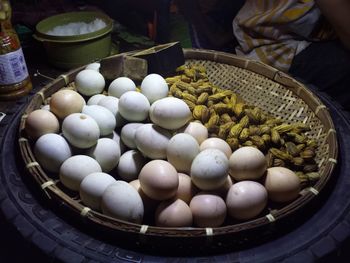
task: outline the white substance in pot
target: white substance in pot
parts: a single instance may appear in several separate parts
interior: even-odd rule
[[[59,26],[57,26],[47,32],[46,34],[56,36],[68,36],[85,34],[94,32],[106,27],[106,23],[102,20],[97,18],[96,19],[89,23],[81,22],[75,22],[66,24]]]

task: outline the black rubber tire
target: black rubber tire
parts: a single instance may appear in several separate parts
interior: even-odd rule
[[[3,248],[0,254],[0,262],[22,262],[30,258],[38,262],[173,262],[198,262],[301,262],[328,261],[337,255],[337,251],[350,235],[350,171],[350,118],[331,100],[323,94],[318,94],[329,108],[335,124],[339,141],[340,150],[337,168],[327,186],[313,201],[293,216],[276,222],[267,227],[248,233],[250,237],[254,235],[256,239],[248,240],[232,240],[232,245],[227,245],[220,249],[216,247],[211,250],[209,246],[203,246],[205,250],[192,248],[190,250],[167,247],[162,248],[149,246],[132,241],[128,242],[126,237],[110,239],[92,230],[88,225],[75,220],[63,206],[52,205],[37,185],[33,182],[23,166],[23,162],[18,152],[17,137],[18,126],[21,114],[30,97],[19,101],[16,108],[12,109],[0,124],[0,150],[1,154],[0,183],[0,219],[2,232],[5,230],[6,236],[0,233]]]

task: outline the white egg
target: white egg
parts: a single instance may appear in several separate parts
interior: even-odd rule
[[[97,62],[95,62],[88,64],[85,68],[85,69],[89,69],[94,70],[98,72],[99,72],[99,71],[101,64]]]
[[[116,167],[119,161],[120,155],[120,149],[118,143],[113,140],[114,139],[104,138],[99,138],[96,145],[92,147],[87,150],[86,154],[94,158],[99,163],[101,167],[103,172],[109,172]]]
[[[85,114],[79,113],[73,113],[66,117],[63,122],[62,127],[62,132],[65,138],[75,147],[83,149],[91,147],[96,144],[98,139],[100,135],[100,129],[96,121],[91,117]]]
[[[119,111],[120,113],[126,120],[131,121],[143,121],[147,118],[149,114],[150,104],[147,98],[142,94],[138,92],[134,91],[128,91],[121,96],[119,100]]]
[[[145,124],[141,123],[127,123],[129,124],[124,125],[122,129],[121,130],[121,138],[124,144],[131,149],[136,149],[137,147],[135,141],[135,135],[136,129]]]
[[[111,96],[104,96],[98,101],[97,105],[99,105],[104,107],[111,111],[114,114],[112,115],[116,115],[118,112],[119,99],[115,97]]]
[[[178,129],[183,126],[192,118],[192,114],[187,104],[183,100],[173,97],[166,97],[158,100],[153,103],[150,109],[150,118],[152,122],[158,125],[163,128],[173,130]]]
[[[255,217],[263,211],[266,206],[267,202],[267,192],[263,185],[257,182],[248,180],[236,183],[231,186],[228,192],[226,199],[226,203],[229,215],[235,219],[246,220],[251,219]]]
[[[91,105],[89,106],[84,106],[82,113],[88,115],[94,119],[97,123],[100,129],[100,135],[102,136],[107,135],[112,133],[116,126],[116,120],[113,114],[107,109],[106,108],[99,105]]]
[[[50,133],[43,135],[36,141],[34,148],[34,154],[36,159],[43,168],[48,171],[57,173],[62,163],[72,155],[71,149],[68,143],[61,135]]]
[[[183,131],[185,133],[187,133],[194,137],[200,145],[204,140],[206,140],[208,137],[208,130],[202,123],[198,122],[189,122],[185,127]]]
[[[168,144],[166,152],[167,156],[167,160],[175,167],[178,172],[184,172],[189,174],[191,169],[191,165],[193,160],[199,152],[199,146],[197,141],[190,134],[180,133],[173,136],[170,140]]]
[[[155,101],[159,99],[167,97],[169,89],[167,84],[165,80],[162,76],[158,74],[153,73],[148,75],[143,79],[143,80],[141,84],[141,93],[145,95],[148,99],[151,104]]]
[[[95,172],[102,172],[101,168],[97,161],[90,157],[85,155],[75,155],[65,160],[61,166],[59,171],[59,175],[61,183],[69,189],[74,191],[78,191],[82,180],[88,175]]]
[[[117,167],[117,171],[120,178],[128,182],[137,179],[140,172],[142,168],[147,162],[147,160],[139,151],[135,150],[129,150],[120,156],[119,162]]]
[[[267,168],[267,161],[264,155],[261,151],[254,147],[249,146],[245,146],[240,148],[233,152],[229,159],[229,173],[234,179],[238,181],[245,180],[256,180],[262,177],[265,172]]]
[[[108,137],[110,138],[117,142],[119,146],[121,154],[125,152],[127,150],[126,147],[122,141],[120,135],[116,132],[114,130],[112,136]]]
[[[200,151],[211,148],[221,150],[227,157],[229,159],[232,153],[231,147],[229,145],[226,141],[220,138],[209,138],[205,140],[200,144]]]
[[[87,102],[87,105],[97,105],[102,98],[103,98],[107,96],[103,94],[97,94],[92,96],[91,96]]]
[[[193,161],[191,167],[191,171],[190,175],[194,184],[199,188],[203,190],[214,190],[220,188],[225,182],[227,178],[228,168],[229,170],[228,160],[226,156],[222,151],[215,149],[205,149],[196,156]]]
[[[107,96],[103,98],[98,102],[98,105],[102,106],[106,108],[112,112],[116,119],[116,127],[120,127],[124,125],[125,124],[125,120],[121,115],[119,109],[119,99],[115,97],[111,96]]]
[[[168,131],[156,125],[152,124],[144,124],[137,129],[135,133],[135,142],[138,150],[139,150],[147,157],[154,159],[166,159],[166,151],[169,141],[171,137],[171,133]]]
[[[129,184],[123,181],[117,181],[106,188],[102,196],[101,206],[104,214],[123,220],[134,223],[141,223],[143,218],[144,210],[143,202],[139,194],[135,188]]]
[[[126,77],[119,77],[114,80],[113,80],[109,86],[108,91],[108,95],[113,96],[119,98],[121,97],[121,95],[128,91],[136,91],[136,86],[135,84],[130,78]]]
[[[99,138],[108,138],[114,140],[119,145],[120,153],[121,155],[128,150],[129,150],[124,144],[121,139],[120,135],[115,131],[113,131],[113,133]]]
[[[101,209],[101,199],[104,192],[108,186],[116,182],[116,180],[110,175],[106,173],[100,172],[96,172],[90,174],[83,179],[80,185],[79,193],[82,201],[85,205],[92,209],[100,211]]]
[[[75,78],[75,85],[78,92],[82,94],[87,96],[91,96],[102,92],[105,86],[105,81],[103,75],[97,71],[92,69],[84,69],[77,74]]]

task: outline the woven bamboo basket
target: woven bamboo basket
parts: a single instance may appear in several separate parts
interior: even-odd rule
[[[266,213],[255,219],[215,228],[199,228],[195,227],[177,228],[169,228],[135,224],[113,218],[85,207],[77,196],[64,190],[60,182],[49,177],[35,159],[32,149],[32,144],[26,137],[24,130],[25,117],[32,111],[39,108],[52,94],[62,88],[74,84],[75,75],[85,67],[77,68],[59,77],[47,85],[35,95],[27,107],[22,117],[19,130],[19,145],[23,159],[30,175],[50,199],[58,200],[60,204],[64,203],[78,217],[84,218],[83,222],[88,222],[99,227],[120,231],[129,234],[136,234],[144,238],[161,237],[178,237],[182,238],[216,236],[233,234],[267,225],[274,221],[279,220],[295,213],[317,196],[329,180],[336,163],[338,151],[336,132],[330,115],[325,105],[305,86],[288,75],[262,63],[224,53],[202,50],[185,49],[184,53],[187,64],[202,65],[206,67],[210,81],[223,88],[230,89],[239,94],[247,103],[257,106],[289,123],[296,122],[303,122],[311,126],[308,136],[318,142],[316,157],[321,177],[316,184],[301,191],[297,199],[285,206],[274,209],[268,209]]]

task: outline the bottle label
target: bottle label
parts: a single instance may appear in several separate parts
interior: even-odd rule
[[[22,48],[21,48],[17,50],[3,55],[0,55],[0,85],[8,85],[17,83],[22,81],[28,77],[28,72],[26,64],[22,50]]]

